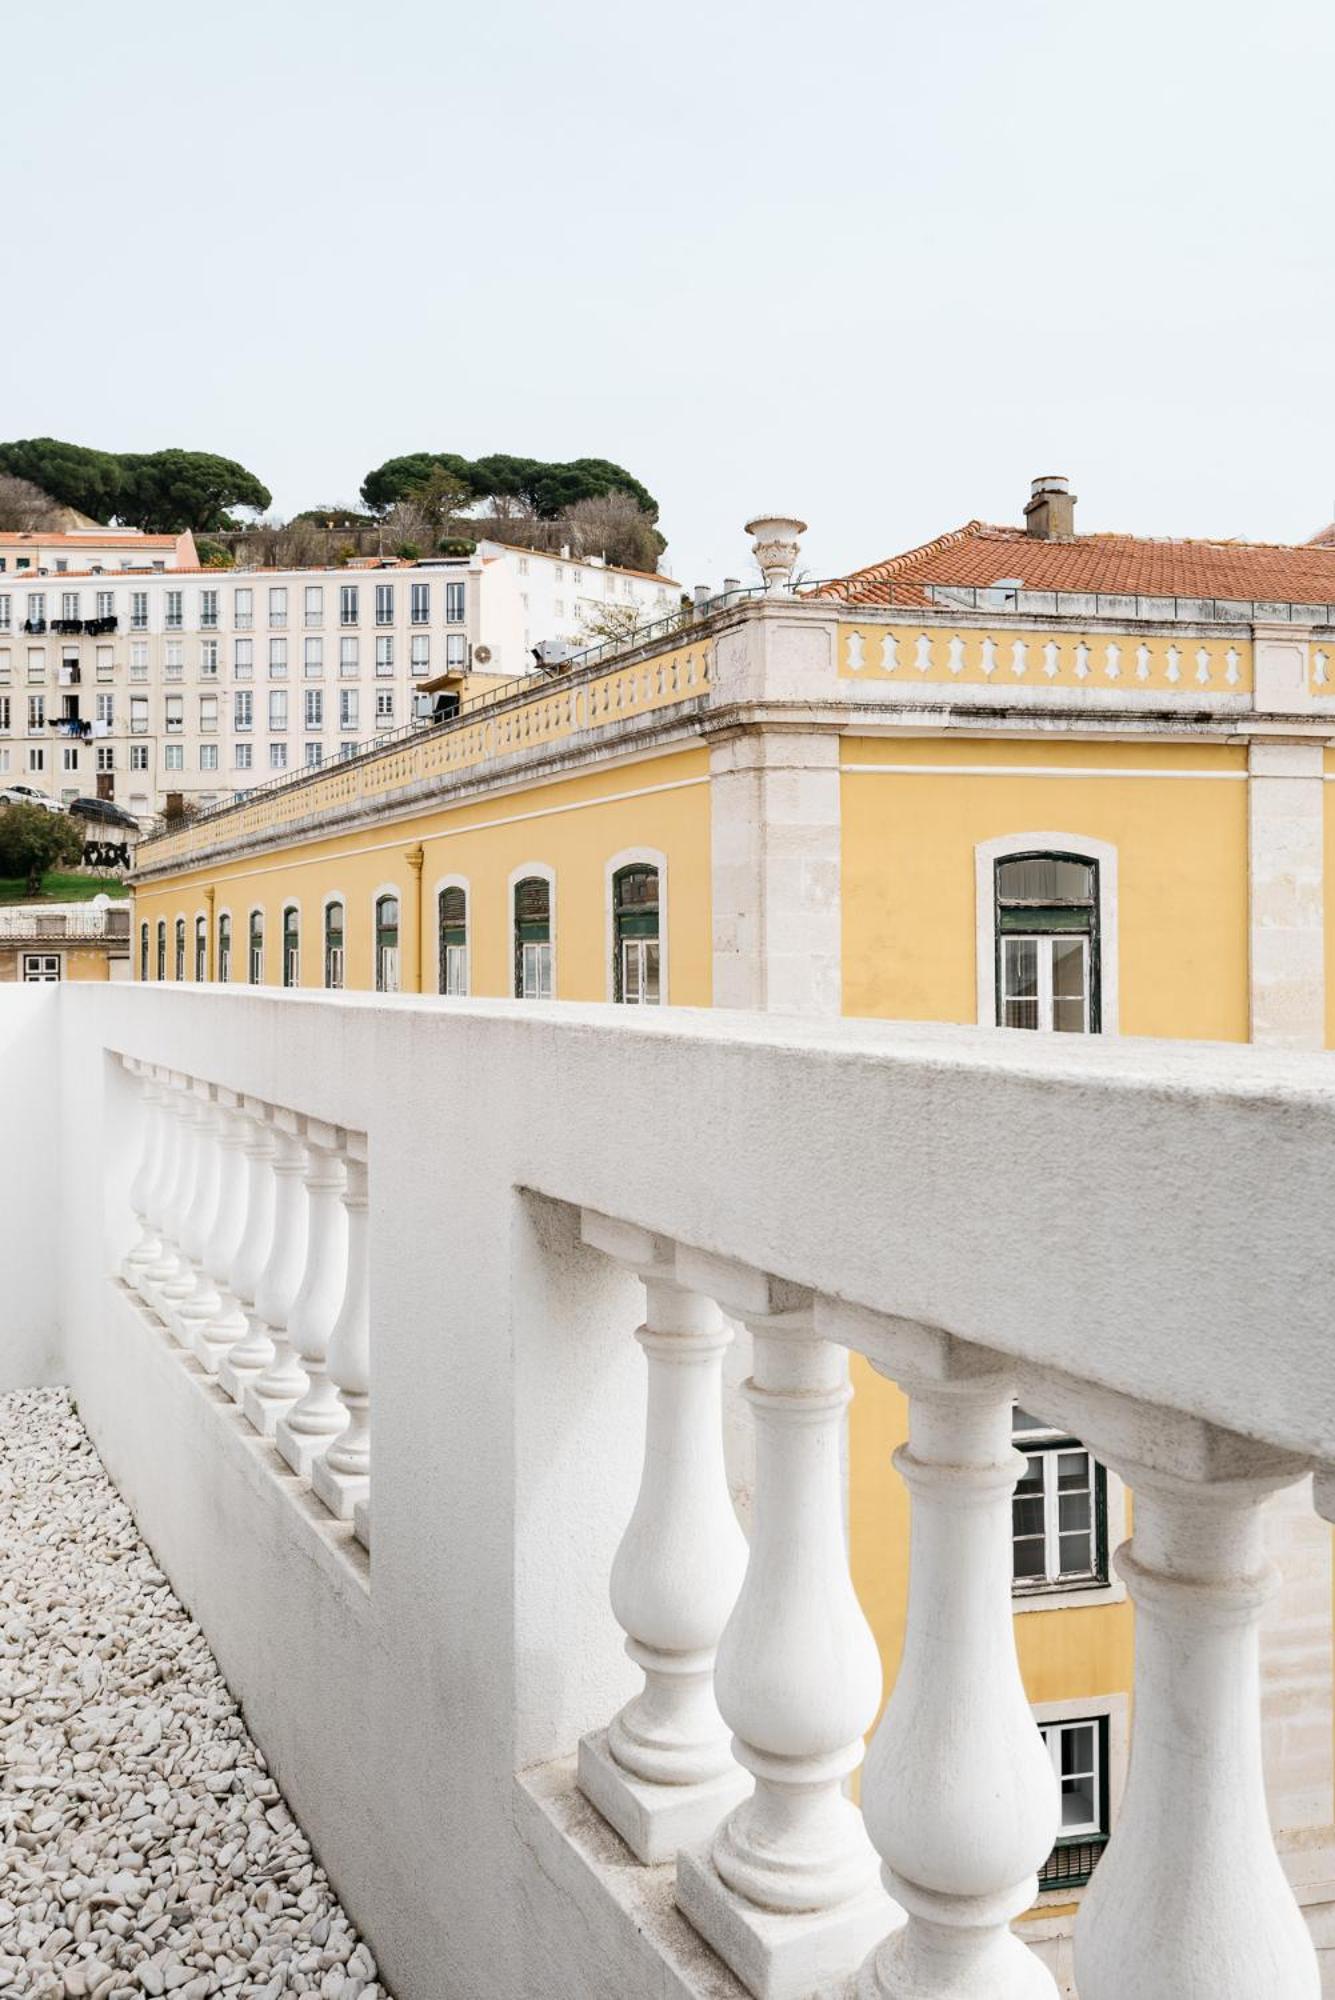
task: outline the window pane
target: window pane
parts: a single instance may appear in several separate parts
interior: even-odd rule
[[[1053,1027],[1058,1031],[1082,1033],[1086,1031],[1086,978],[1087,944],[1083,937],[1055,937],[1052,944],[1053,986]]]
[[[1036,1538],[1016,1539],[1013,1545],[1013,1575],[1016,1580],[1041,1579],[1045,1578],[1045,1548],[1042,1536]]]
[[[1000,862],[997,867],[997,892],[1001,901],[1007,903],[1030,903],[1050,906],[1060,904],[1086,905],[1093,902],[1095,869],[1091,864],[1049,856],[1030,856]]]

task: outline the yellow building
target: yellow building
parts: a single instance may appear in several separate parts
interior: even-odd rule
[[[236,803],[141,845],[136,866],[135,976],[826,1012],[1069,1031],[1331,1045],[1334,858],[1325,784],[1335,768],[1335,550],[1076,534],[1064,480],[1036,481],[1023,528],[968,526],[829,586],[730,596],[609,660],[593,659],[538,685],[487,693],[446,724]],[[1123,1532],[1128,1499],[1079,1446],[1017,1411],[1017,1439],[1028,1461],[1015,1512],[1017,1640],[1027,1686],[1064,1780],[1065,1836],[1044,1878],[1050,1917],[1065,1909],[1105,1841],[1125,1762],[1131,1614],[1108,1558]],[[1321,1848],[1331,1820],[1330,1704],[1313,1722],[1305,1661],[1331,1648],[1329,1536],[1296,1511],[1276,1539],[1294,1579],[1263,1648],[1272,1810],[1290,1846]],[[855,1581],[893,1675],[904,1613],[907,1537],[883,1533],[907,1504],[889,1465],[904,1416],[896,1391],[859,1366],[851,1426],[851,1550]],[[797,555],[773,522],[763,554],[781,573]],[[1184,1227],[1206,1190],[1183,1187]]]
[[[89,902],[61,903],[39,902],[10,905],[0,909],[0,983],[127,979],[131,978],[131,913],[129,901],[101,895]]]

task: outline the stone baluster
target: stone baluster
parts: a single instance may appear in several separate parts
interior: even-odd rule
[[[161,1177],[154,1191],[161,1255],[144,1270],[140,1293],[158,1310],[162,1311],[164,1286],[178,1278],[181,1264],[179,1232],[190,1181],[193,1158],[193,1100],[189,1079],[176,1071],[161,1074],[166,1128]]]
[[[179,1305],[194,1290],[195,1270],[186,1241],[191,1237],[202,1181],[208,1171],[206,1155],[210,1149],[205,1129],[213,1114],[207,1086],[188,1080],[178,1105],[181,1122],[181,1159],[171,1216],[171,1240],[176,1252],[175,1269],[158,1287],[158,1307],[174,1339],[182,1341],[178,1313]]]
[[[204,1249],[203,1266],[216,1292],[217,1306],[195,1332],[196,1353],[208,1373],[217,1375],[224,1356],[244,1338],[247,1327],[246,1313],[232,1285],[232,1271],[241,1251],[248,1218],[249,1163],[245,1152],[254,1128],[237,1094],[220,1088],[217,1094],[221,1128],[217,1136],[220,1150],[219,1189],[214,1219]]]
[[[348,1221],[342,1198],[346,1179],[341,1154],[344,1133],[311,1117],[303,1119],[307,1161],[303,1177],[308,1199],[307,1261],[300,1288],[288,1314],[288,1336],[307,1376],[305,1391],[276,1427],[275,1438],[280,1454],[301,1477],[309,1477],[315,1460],[347,1424],[347,1415],[327,1367],[330,1340],[343,1303],[348,1273]]]
[[[602,1730],[581,1740],[578,1785],[644,1864],[666,1860],[686,1841],[706,1838],[723,1814],[747,1790],[747,1778],[734,1761],[712,1687],[716,1647],[745,1570],[746,1547],[729,1495],[723,1454],[721,1364],[730,1337],[712,1300],[678,1286],[670,1244],[642,1230],[588,1211],[582,1217],[583,1240],[634,1271],[646,1285],[646,1318],[636,1335],[648,1362],[645,1450],[639,1495],[611,1571],[611,1602],[630,1657],[644,1673],[644,1689]]]
[[[1150,2000],[1208,1990],[1211,2000],[1317,2000],[1323,1988],[1311,1936],[1274,1847],[1263,1780],[1258,1627],[1263,1607],[1278,1579],[1264,1552],[1263,1504],[1272,1493],[1304,1476],[1307,1462],[1200,1422],[1081,1389],[1082,1413],[1060,1405],[1060,1420],[1077,1413],[1081,1437],[1133,1487],[1134,1533],[1115,1558],[1137,1610],[1131,1757],[1121,1812],[1084,1898],[1075,1931],[1075,1969],[1081,2000]],[[1042,1388],[1024,1385],[1026,1407],[1045,1408]]]
[[[692,1251],[677,1258],[678,1275],[746,1324],[754,1341],[753,1373],[745,1389],[757,1432],[752,1541],[745,1582],[720,1642],[715,1682],[719,1707],[733,1730],[735,1755],[755,1777],[755,1790],[719,1826],[710,1845],[678,1856],[677,1901],[692,1922],[753,1994],[794,1996],[848,1975],[901,1915],[878,1882],[878,1861],[845,1785],[862,1760],[864,1735],[876,1715],[881,1693],[879,1652],[852,1588],[845,1541],[842,1443],[849,1392],[847,1353],[817,1334],[810,1293],[766,1275]]]
[[[277,1149],[266,1105],[247,1095],[242,1103],[247,1129],[242,1148],[247,1168],[245,1222],[230,1274],[229,1289],[236,1298],[245,1317],[247,1330],[228,1350],[219,1367],[219,1383],[238,1405],[243,1404],[245,1389],[254,1382],[273,1357],[273,1343],[256,1310],[256,1294],[273,1249],[277,1179],[273,1170]]]
[[[139,1236],[122,1261],[122,1274],[128,1285],[136,1286],[141,1273],[160,1257],[160,1239],[151,1218],[150,1196],[159,1168],[163,1140],[162,1093],[151,1066],[130,1057],[122,1056],[122,1065],[131,1078],[140,1108],[138,1161],[130,1189],[130,1206],[139,1224]]]
[[[305,1274],[309,1205],[304,1183],[307,1150],[300,1136],[298,1115],[282,1109],[271,1111],[276,1147],[272,1168],[276,1182],[273,1238],[270,1254],[255,1294],[255,1327],[263,1326],[274,1346],[270,1361],[245,1388],[241,1407],[252,1426],[263,1435],[273,1437],[279,1421],[304,1392],[307,1379],[288,1334],[288,1316]]]
[[[345,1158],[345,1182],[342,1198],[347,1218],[346,1287],[329,1345],[328,1368],[347,1414],[347,1427],[333,1439],[312,1468],[312,1486],[317,1496],[338,1519],[357,1521],[359,1511],[366,1508],[367,1532],[364,1538],[369,1544],[370,1416],[370,1365],[368,1172],[365,1135],[349,1133]]]
[[[899,1675],[868,1754],[861,1794],[866,1827],[883,1861],[884,1885],[907,1912],[907,1922],[872,1954],[861,1975],[858,2000],[1056,2000],[1053,1977],[1009,1926],[1037,1894],[1037,1871],[1050,1853],[1058,1826],[1058,1800],[1051,1763],[1028,1704],[1015,1651],[1012,1603],[1012,1496],[1024,1462],[1011,1443],[1015,1377],[997,1356],[929,1328],[821,1302],[820,1323],[858,1348],[909,1397],[909,1437],[894,1459],[912,1497],[909,1600]]]
[[[182,1345],[197,1354],[202,1330],[221,1306],[221,1297],[206,1264],[205,1253],[216,1222],[222,1191],[222,1175],[225,1157],[222,1141],[227,1122],[225,1110],[218,1103],[216,1089],[198,1084],[204,1107],[198,1115],[199,1162],[193,1199],[183,1228],[183,1247],[190,1262],[193,1283],[189,1292],[177,1303],[173,1317],[175,1330]]]

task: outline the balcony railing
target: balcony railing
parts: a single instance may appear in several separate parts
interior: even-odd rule
[[[49,1143],[0,1153],[10,1380],[63,1379],[156,1554],[204,1628],[255,1732],[398,1998],[858,1993],[860,2000],[1052,2000],[1057,1987],[1015,1922],[1032,1904],[1059,1825],[1056,1781],[1018,1670],[1010,1593],[1015,1401],[1089,1444],[1134,1490],[1135,1534],[1116,1560],[1137,1610],[1131,1775],[1075,1928],[1079,2000],[1210,1993],[1212,2000],[1317,2000],[1318,1958],[1267,1821],[1257,1632],[1275,1580],[1263,1548],[1270,1496],[1335,1517],[1335,1373],[1325,1212],[1335,1129],[1326,1058],[895,1026],[367,996],[77,985],[0,989],[0,1079],[12,1133],[43,1127]],[[903,1653],[853,1801],[849,1787],[881,1705],[881,1664],[847,1568],[841,1448],[853,1352],[905,1394],[909,1436],[894,1460],[912,1508]],[[753,1355],[744,1394],[755,1464],[749,1544],[732,1510],[721,1414],[735,1327]]]

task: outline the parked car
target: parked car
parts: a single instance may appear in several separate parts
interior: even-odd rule
[[[43,792],[23,784],[17,783],[0,790],[0,805],[24,804],[33,805],[52,812],[60,813],[67,810],[62,804]]]
[[[71,800],[67,809],[70,815],[96,823],[123,828],[137,832],[139,828],[139,822],[133,815],[113,802],[92,797],[79,797]]]

